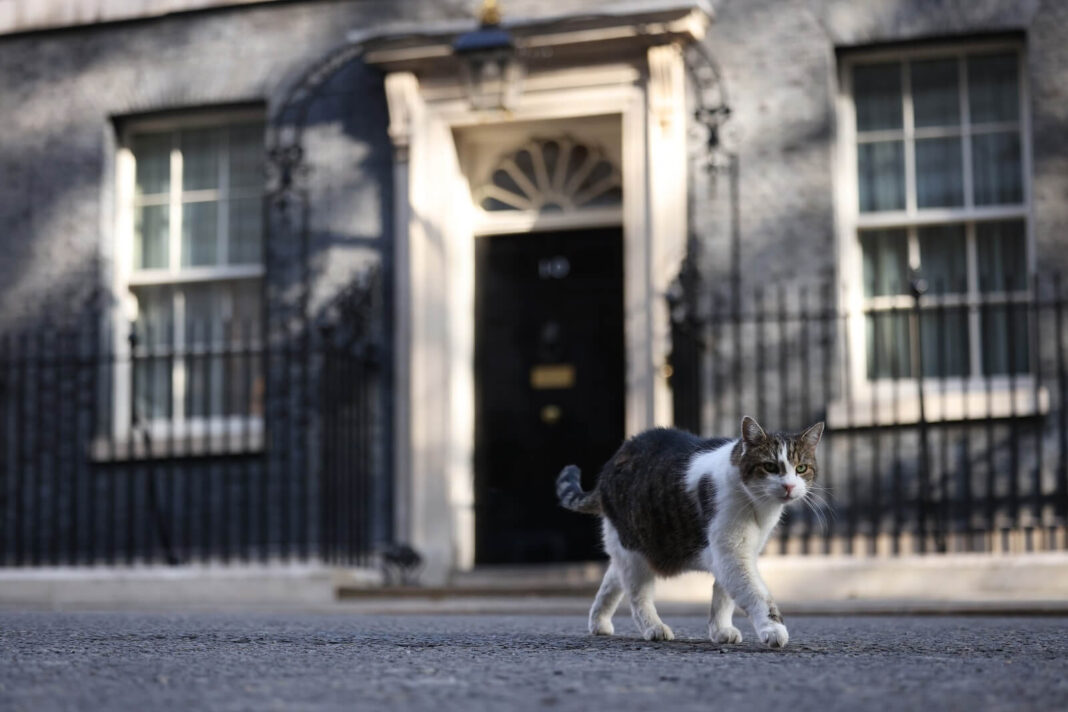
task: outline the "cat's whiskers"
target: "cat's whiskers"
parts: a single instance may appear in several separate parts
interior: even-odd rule
[[[828,527],[828,517],[837,521],[837,513],[829,504],[823,493],[829,493],[829,488],[811,485],[804,499],[806,505],[812,512],[817,521],[821,531],[825,531]]]
[[[807,497],[801,499],[813,514],[821,531],[825,531],[827,528],[827,522],[826,518],[817,506]]]
[[[823,514],[830,516],[832,518],[837,519],[837,512],[830,504],[824,495],[825,492],[830,497],[830,492],[829,488],[816,488],[810,491],[810,495],[816,504],[823,510]]]

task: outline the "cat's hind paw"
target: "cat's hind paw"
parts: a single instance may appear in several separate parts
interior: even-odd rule
[[[767,625],[759,630],[759,634],[761,641],[768,647],[774,649],[780,649],[786,646],[789,639],[787,628],[782,624],[770,620]]]
[[[593,635],[600,635],[609,636],[614,634],[614,625],[610,619],[595,619],[591,618],[589,622],[589,632]]]
[[[670,627],[662,623],[648,626],[643,632],[643,639],[650,641],[669,641],[674,640],[674,634]]]
[[[733,626],[729,626],[722,628],[714,628],[710,627],[710,638],[714,643],[721,644],[736,644],[742,642],[743,637],[741,631],[737,628]]]

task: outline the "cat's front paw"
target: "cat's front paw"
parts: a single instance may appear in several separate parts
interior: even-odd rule
[[[759,630],[759,635],[762,642],[771,649],[780,649],[786,646],[789,639],[787,628],[782,624],[770,620],[766,625]]]
[[[602,635],[609,636],[614,634],[614,625],[610,619],[597,619],[591,618],[589,622],[589,632],[594,635]]]
[[[652,625],[643,630],[643,636],[645,640],[652,641],[669,641],[674,640],[674,634],[670,627],[662,623]]]
[[[721,628],[710,627],[710,637],[712,641],[718,644],[736,644],[742,642],[742,634],[740,630],[733,626],[729,626]]]

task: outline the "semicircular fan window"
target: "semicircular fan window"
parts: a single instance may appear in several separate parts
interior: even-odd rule
[[[491,212],[512,211],[567,212],[595,207],[613,207],[622,203],[622,184],[620,172],[599,150],[566,138],[532,140],[513,153],[504,157],[492,172],[489,182],[476,191],[476,202],[485,210]]]

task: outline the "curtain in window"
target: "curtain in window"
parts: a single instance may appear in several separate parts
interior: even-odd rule
[[[977,252],[979,267],[979,288],[988,301],[995,295],[1003,296],[1002,302],[986,303],[981,307],[982,347],[983,370],[985,375],[999,375],[1029,371],[1028,312],[1025,304],[1008,301],[1013,293],[1023,292],[1028,288],[1024,225],[1023,221],[1013,220],[982,223],[976,227]]]
[[[862,251],[868,374],[870,378],[912,377],[910,337],[919,333],[924,376],[969,376],[1020,373],[1029,371],[1026,244],[1026,226],[1023,220],[982,221],[970,208],[1000,205],[1024,207],[1019,52],[1006,51],[994,54],[957,53],[947,56],[853,65],[852,88],[856,122],[857,182],[861,226],[868,212],[899,211],[914,206],[918,215],[894,216],[909,226],[890,229],[860,229],[858,235]],[[911,300],[894,298],[909,294],[910,258],[928,286],[917,326]],[[944,225],[928,225],[935,209],[953,217]],[[978,258],[969,267],[969,254]]]
[[[138,318],[134,327],[137,340],[132,373],[135,414],[140,421],[170,417],[172,410],[174,326],[174,318],[172,288],[168,286],[138,288]]]

